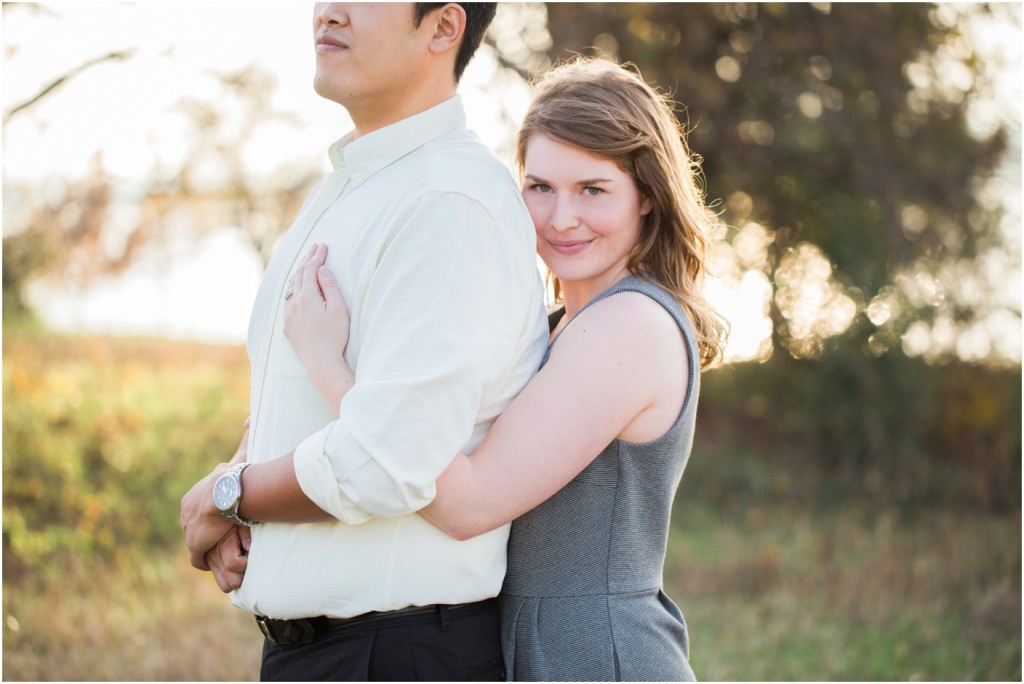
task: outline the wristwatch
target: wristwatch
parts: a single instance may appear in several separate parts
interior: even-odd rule
[[[252,527],[257,522],[243,519],[238,514],[238,509],[241,501],[242,491],[241,474],[250,463],[237,463],[216,481],[213,492],[213,501],[215,506],[224,517],[236,524]]]

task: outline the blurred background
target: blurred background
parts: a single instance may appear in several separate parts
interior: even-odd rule
[[[704,375],[696,444],[676,501],[664,582],[690,623],[692,667],[705,680],[1021,680],[1021,12],[1020,4],[509,3],[503,6],[461,87],[473,128],[511,166],[513,133],[529,101],[529,78],[574,52],[633,62],[645,78],[675,98],[693,150],[703,158],[707,198],[720,216],[708,293],[734,326],[727,366]],[[3,3],[3,678],[9,680],[241,680],[257,678],[261,637],[248,616],[231,607],[208,575],[189,568],[177,525],[178,501],[191,484],[234,451],[248,410],[247,320],[262,268],[311,186],[329,169],[325,149],[349,128],[345,112],[312,93],[311,5],[304,3],[129,4]]]

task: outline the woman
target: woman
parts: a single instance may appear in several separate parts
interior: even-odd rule
[[[720,362],[726,333],[724,324],[701,295],[710,217],[696,181],[697,166],[687,151],[670,104],[634,74],[606,61],[578,60],[550,71],[540,82],[517,141],[517,160],[523,177],[523,195],[537,230],[538,252],[550,270],[561,309],[551,316],[550,347],[538,374],[499,419],[472,456],[459,455],[437,482],[437,498],[419,513],[454,537],[468,538],[513,521],[506,578],[501,598],[503,650],[510,680],[691,680],[686,625],[679,610],[660,588],[672,501],[692,444],[700,371]],[[321,350],[345,347],[348,317],[331,274],[325,270],[326,248],[318,247],[300,270],[285,315],[285,332],[326,398],[336,407],[353,380],[352,371]]]

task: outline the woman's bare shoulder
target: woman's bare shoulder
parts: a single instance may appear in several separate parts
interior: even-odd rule
[[[647,295],[630,290],[614,294],[594,303],[581,312],[565,330],[562,337],[582,338],[588,335],[593,338],[599,336],[602,341],[618,340],[625,344],[632,345],[639,341],[646,347],[660,342],[678,345],[681,332],[673,316],[659,303]]]

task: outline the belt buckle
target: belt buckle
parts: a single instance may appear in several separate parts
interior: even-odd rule
[[[276,635],[268,624],[268,618],[265,616],[257,615],[255,619],[262,634],[274,645],[280,645]]]
[[[256,621],[263,635],[275,646],[301,644],[303,645],[313,643],[316,632],[311,622],[305,619],[287,620],[274,620],[258,614]]]

